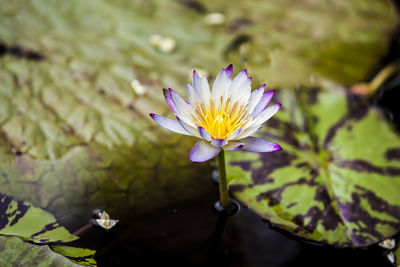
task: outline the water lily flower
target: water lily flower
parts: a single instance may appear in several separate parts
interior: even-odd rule
[[[152,119],[161,126],[175,133],[194,136],[201,139],[194,146],[190,153],[190,160],[194,162],[202,162],[212,159],[223,150],[240,150],[258,152],[272,152],[282,149],[278,144],[251,136],[257,132],[267,120],[271,118],[280,108],[280,104],[269,105],[275,91],[264,91],[266,84],[251,92],[252,78],[248,76],[246,69],[241,71],[232,80],[232,64],[221,70],[215,80],[210,91],[209,84],[205,76],[200,76],[194,69],[192,84],[187,83],[188,102],[172,89],[164,90],[164,95],[167,103],[176,117],[175,120],[151,113]]]

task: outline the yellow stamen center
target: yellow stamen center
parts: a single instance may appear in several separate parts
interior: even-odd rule
[[[192,116],[197,125],[203,127],[210,134],[213,139],[226,139],[233,133],[240,128],[250,120],[250,116],[246,113],[247,107],[236,102],[231,105],[229,99],[223,104],[222,97],[217,105],[211,100],[207,107],[203,102],[199,103],[197,107],[195,107],[193,116]]]

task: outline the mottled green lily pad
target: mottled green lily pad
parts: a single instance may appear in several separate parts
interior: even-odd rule
[[[97,264],[95,260],[94,259],[94,254],[97,252],[94,250],[88,249],[69,246],[53,245],[49,247],[55,252],[63,255],[73,262],[79,264],[79,265],[90,266],[97,266]]]
[[[69,231],[65,228],[49,213],[39,208],[33,206],[29,203],[24,201],[15,201],[9,196],[0,193],[0,216],[1,220],[0,225],[0,235],[17,236],[25,240],[41,244],[59,242],[70,242],[79,238],[69,233]]]
[[[10,237],[0,236],[0,266],[12,266],[25,267],[38,266],[43,267],[48,266],[73,267],[82,266],[72,262],[68,259],[60,254],[56,253],[52,250],[46,245],[37,245],[30,243],[24,241],[17,237]]]
[[[197,3],[210,12],[225,11],[226,23],[220,27],[209,26],[205,21],[205,15],[183,1],[83,1],[74,0],[61,3],[38,0],[18,2],[12,1],[3,4],[0,13],[0,43],[5,51],[0,60],[0,121],[2,137],[12,146],[14,151],[26,153],[35,158],[60,158],[72,148],[94,142],[111,148],[119,145],[134,146],[138,135],[142,132],[155,140],[154,134],[148,133],[149,123],[146,117],[149,112],[160,113],[166,108],[160,104],[162,100],[161,88],[170,87],[182,92],[193,68],[202,68],[213,76],[224,66],[233,63],[236,70],[248,68],[255,84],[267,82],[271,85],[294,85],[319,81],[318,77],[330,78],[340,82],[351,83],[362,79],[385,51],[391,31],[395,28],[395,19],[387,2],[382,0],[366,5],[364,1],[341,2],[337,1],[322,2],[318,1],[243,1],[234,5],[219,1]],[[169,54],[160,52],[151,45],[150,39],[155,33],[176,40],[177,48]],[[139,80],[146,89],[138,94],[131,86],[133,80]],[[234,44],[243,35],[248,36],[246,43]]]
[[[400,230],[400,196],[398,192],[400,185],[400,136],[377,108],[369,106],[364,100],[349,94],[343,89],[330,87],[323,90],[316,89],[280,90],[275,100],[281,102],[283,107],[276,117],[267,123],[260,136],[278,143],[282,146],[283,151],[263,154],[231,153],[228,159],[231,166],[228,171],[231,182],[231,189],[238,198],[264,218],[276,225],[304,238],[339,246],[363,247],[395,235]]]
[[[76,266],[68,261],[57,255],[57,253],[63,255],[73,262],[77,263],[81,265],[96,266],[96,262],[93,257],[96,251],[88,249],[73,247],[66,245],[55,245],[61,243],[68,243],[79,238],[73,235],[55,219],[53,215],[25,201],[15,201],[9,196],[0,193],[0,243],[2,247],[0,249],[0,263],[8,264],[12,263],[16,266],[43,266],[57,263],[57,266]],[[40,244],[53,244],[50,249],[45,245],[40,247],[31,244],[21,245],[21,240],[17,238],[12,238],[13,235],[27,241]],[[10,236],[9,238],[1,237],[1,235]]]

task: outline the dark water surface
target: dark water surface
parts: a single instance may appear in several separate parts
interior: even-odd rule
[[[235,266],[268,267],[296,266],[392,266],[385,257],[385,250],[376,246],[366,249],[339,249],[328,246],[321,246],[309,244],[292,238],[286,234],[280,233],[272,229],[255,214],[242,206],[240,212],[233,216],[227,218],[224,226],[224,216],[220,216],[212,209],[218,195],[217,186],[210,181],[210,192],[192,200],[177,203],[149,214],[128,218],[120,221],[115,228],[107,231],[94,226],[81,234],[81,242],[88,242],[98,250],[97,259],[99,266]]]

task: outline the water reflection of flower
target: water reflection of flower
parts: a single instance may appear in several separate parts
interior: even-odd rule
[[[272,152],[282,149],[278,144],[251,136],[261,129],[263,123],[272,117],[280,109],[280,104],[275,104],[267,107],[274,94],[273,90],[264,92],[265,84],[251,93],[251,86],[252,78],[247,76],[247,70],[241,70],[232,81],[232,64],[226,68],[221,70],[215,80],[211,91],[206,76],[200,77],[197,72],[193,70],[193,83],[186,85],[189,102],[184,99],[172,89],[164,90],[164,95],[167,103],[178,120],[174,120],[155,114],[150,114],[154,121],[168,130],[181,134],[194,136],[200,138],[193,148],[190,153],[190,159],[195,162],[203,162],[213,158],[222,150],[241,150],[256,152]]]

